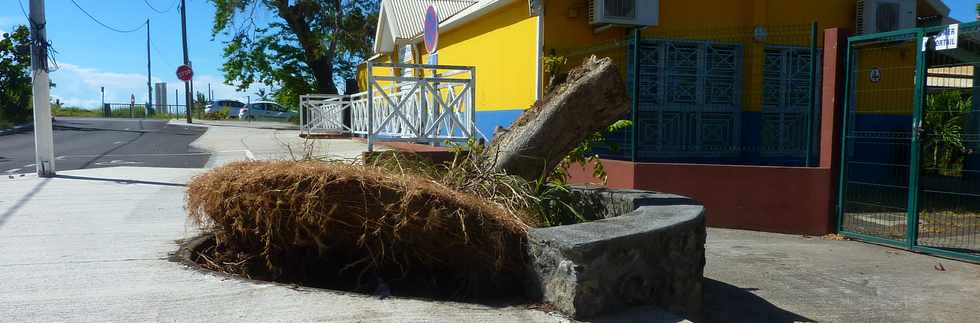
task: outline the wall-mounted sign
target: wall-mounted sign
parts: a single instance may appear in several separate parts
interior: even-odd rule
[[[942,50],[953,49],[957,48],[958,42],[958,24],[951,24],[939,34],[935,36],[936,50]]]
[[[759,25],[754,28],[753,33],[753,39],[758,42],[764,42],[766,41],[768,37],[768,33],[767,29],[763,26]]]
[[[874,67],[870,70],[869,75],[869,80],[873,83],[879,83],[881,79],[881,72],[880,68],[876,67]]]
[[[439,20],[438,15],[434,7],[430,5],[426,11],[424,19],[424,27],[423,38],[427,53],[435,53],[437,49]]]

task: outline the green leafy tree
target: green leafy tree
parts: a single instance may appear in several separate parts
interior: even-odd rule
[[[298,95],[313,93],[338,94],[336,80],[353,78],[356,74],[356,65],[370,55],[380,0],[210,0],[216,7],[212,36],[223,34],[231,37],[225,44],[223,70],[226,83],[243,90],[254,84],[263,84],[274,89],[271,95],[280,103],[290,106],[298,106]],[[272,21],[259,25],[253,18],[257,11],[271,13]]]
[[[13,32],[0,35],[0,123],[18,123],[30,120],[32,115],[31,103],[32,93],[32,81],[30,73],[30,29],[23,25],[15,28]]]
[[[256,96],[262,101],[270,101],[271,99],[269,92],[264,88],[259,88],[255,93]]]

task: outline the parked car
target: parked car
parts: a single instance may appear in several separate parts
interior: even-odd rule
[[[287,119],[291,118],[297,115],[297,112],[290,111],[286,108],[276,103],[267,101],[258,101],[245,105],[245,107],[239,110],[238,117],[243,120],[248,119],[266,118]]]
[[[205,106],[204,113],[215,113],[223,110],[227,110],[228,118],[238,118],[240,109],[246,105],[240,101],[234,100],[217,100]]]

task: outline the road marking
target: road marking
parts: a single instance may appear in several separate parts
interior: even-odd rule
[[[129,128],[125,128],[126,129],[123,129],[127,131],[131,129]]]
[[[109,162],[98,162],[94,164],[97,165],[104,166],[117,165],[125,165],[142,164],[142,162],[133,162],[121,160],[113,160]]]
[[[252,160],[256,160],[255,156],[254,155],[251,151],[247,149],[242,149],[244,150],[231,150],[219,151],[216,153],[243,153],[245,154],[247,159]]]
[[[14,169],[10,169],[6,171],[4,172],[10,174],[11,174],[21,170],[23,168],[12,168]]]
[[[25,168],[35,167],[37,165],[33,163],[32,164],[28,164],[23,166]]]
[[[98,155],[70,155],[60,156],[55,159],[80,158],[87,158],[110,157],[162,157],[185,156],[208,156],[212,153],[172,153],[170,154],[120,154]]]
[[[117,141],[113,143],[114,145],[124,143],[124,141]]]

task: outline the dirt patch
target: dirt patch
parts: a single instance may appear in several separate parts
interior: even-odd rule
[[[427,178],[389,172],[376,167],[316,162],[239,162],[215,169],[192,180],[188,187],[188,209],[192,218],[214,233],[214,243],[197,251],[192,259],[202,267],[254,279],[300,284],[315,287],[356,291],[380,296],[401,295],[467,300],[506,297],[522,294],[524,244],[528,227],[523,220],[487,201],[452,189]]]

